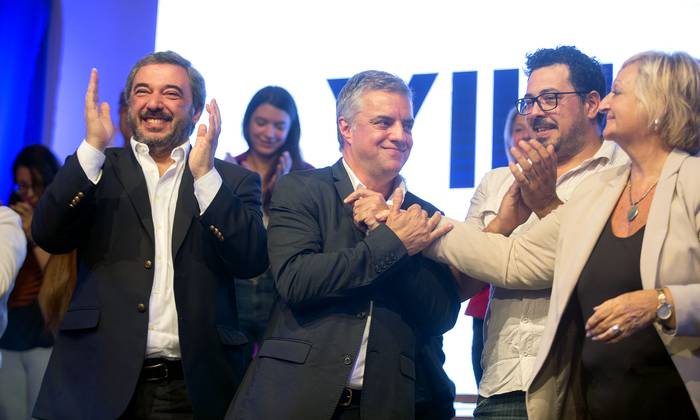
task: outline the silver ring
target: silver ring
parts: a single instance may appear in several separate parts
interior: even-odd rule
[[[621,332],[621,330],[618,324],[614,324],[610,329],[611,333],[616,336],[620,334]]]

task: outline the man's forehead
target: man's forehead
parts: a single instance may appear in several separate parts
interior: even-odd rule
[[[527,92],[530,94],[536,95],[543,91],[552,90],[572,89],[572,85],[570,79],[570,74],[569,67],[565,64],[554,64],[552,65],[539,68],[533,71],[528,79],[527,88]]]
[[[138,70],[135,75],[132,88],[138,85],[172,85],[180,87],[184,91],[189,91],[190,87],[189,78],[186,69],[179,65],[164,63],[146,64]]]
[[[379,90],[368,90],[361,95],[359,99],[359,107],[358,111],[363,112],[368,112],[380,114],[390,111],[400,112],[406,109],[410,115],[402,116],[402,118],[412,118],[413,114],[412,104],[408,96],[399,92],[390,92]]]

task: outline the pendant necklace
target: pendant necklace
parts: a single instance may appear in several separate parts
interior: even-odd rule
[[[632,222],[637,216],[639,212],[638,208],[638,204],[647,197],[647,196],[651,191],[657,184],[658,180],[642,195],[640,199],[636,201],[636,202],[632,200],[631,182],[631,178],[627,182],[628,192],[628,197],[630,205],[630,209],[628,210],[627,217],[628,222]]]

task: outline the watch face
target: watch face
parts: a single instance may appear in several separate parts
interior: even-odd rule
[[[662,320],[667,320],[671,317],[672,313],[672,307],[669,303],[664,303],[659,306],[656,311],[657,317]]]

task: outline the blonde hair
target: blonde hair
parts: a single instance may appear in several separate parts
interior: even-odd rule
[[[654,51],[638,53],[625,61],[622,68],[635,63],[639,66],[635,92],[649,120],[649,128],[658,132],[663,140],[669,147],[681,149],[691,154],[697,153],[700,148],[700,63],[688,54],[684,52],[665,53]]]

